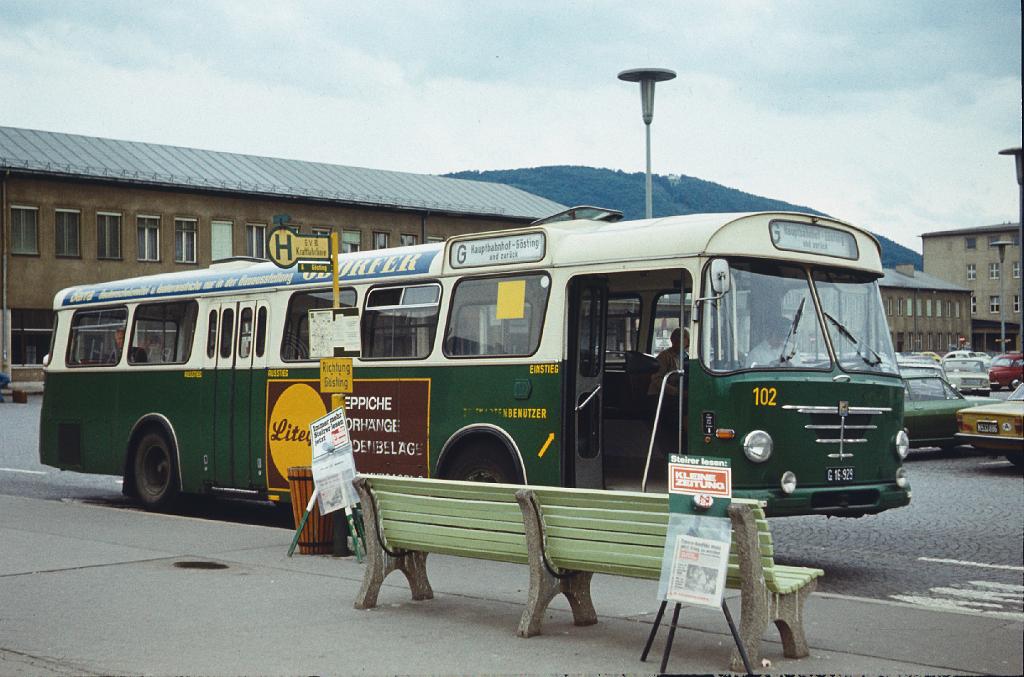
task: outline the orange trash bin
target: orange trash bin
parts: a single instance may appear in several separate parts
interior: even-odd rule
[[[308,519],[299,536],[298,545],[300,554],[331,554],[333,543],[333,515],[321,515],[318,500],[313,506]],[[288,477],[294,523],[297,529],[315,486],[311,467],[288,467]]]

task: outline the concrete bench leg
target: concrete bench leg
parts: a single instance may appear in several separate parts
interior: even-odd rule
[[[784,650],[784,655],[789,658],[801,658],[810,655],[804,632],[803,623],[803,612],[804,604],[809,595],[816,589],[816,580],[811,580],[808,584],[796,591],[785,595],[774,595],[771,604],[771,616],[779,630]]]
[[[530,583],[527,606],[522,615],[517,635],[524,638],[540,634],[545,610],[557,594],[564,594],[568,600],[573,614],[574,624],[580,627],[597,623],[597,616],[592,601],[590,589],[592,572],[571,572],[558,578],[549,569],[544,558],[544,531],[540,516],[540,508],[532,491],[525,489],[517,492],[516,497],[522,511],[529,559]]]
[[[354,604],[355,609],[369,609],[375,607],[380,589],[386,576],[396,570],[401,571],[407,578],[412,594],[412,599],[416,601],[432,599],[433,593],[427,576],[426,565],[427,552],[409,551],[398,557],[393,557],[386,552],[378,536],[378,523],[377,506],[363,479],[359,478],[354,482],[363,508],[365,530],[366,560],[362,585]]]

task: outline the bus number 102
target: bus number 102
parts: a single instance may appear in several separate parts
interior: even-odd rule
[[[774,387],[753,387],[754,402],[755,406],[767,406],[772,407],[776,406],[777,389]]]

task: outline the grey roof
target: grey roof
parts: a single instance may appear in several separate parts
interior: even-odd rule
[[[1017,223],[1006,223],[1001,224],[964,228],[930,232],[921,234],[921,238],[935,236],[960,235],[985,234],[1000,232],[1007,232],[1019,230],[1021,224]]]
[[[337,202],[351,204],[534,220],[564,210],[566,206],[508,185],[444,177],[248,155],[0,126],[0,169],[198,190],[211,190]]]
[[[878,281],[881,288],[899,288],[962,292],[970,293],[971,289],[960,286],[926,273],[916,270],[913,277],[905,275],[892,268],[884,268],[884,277]]]

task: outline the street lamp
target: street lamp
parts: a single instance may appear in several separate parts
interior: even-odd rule
[[[671,80],[676,77],[676,73],[668,69],[650,68],[627,69],[618,74],[618,79],[629,82],[639,82],[641,86],[642,107],[643,119],[646,131],[646,190],[645,217],[648,219],[652,218],[652,190],[651,167],[651,144],[650,127],[653,117],[655,82]]]
[[[1018,234],[1017,239],[1019,245],[1024,233],[1024,152],[1021,147],[1009,148],[999,151],[1000,155],[1015,156],[1016,171],[1016,175],[1019,188],[1019,201]],[[1024,248],[1020,248],[1021,256],[1018,262],[1019,267],[1024,269]],[[1000,264],[1002,268],[1003,250],[1001,247],[1000,252]],[[1018,322],[1018,326],[1019,330],[1024,328],[1024,323]],[[1002,294],[1002,271],[1001,274],[1000,290]],[[1002,313],[1002,297],[1000,307]],[[1006,352],[1005,345],[1002,352]]]
[[[999,277],[1000,282],[999,291],[1000,341],[1001,352],[1006,352],[1005,341],[1004,300],[1004,296],[1003,289],[1004,285],[1003,281],[1005,277],[1004,259],[1006,247],[1012,244],[1012,241],[1006,240],[999,240],[990,244],[998,248],[999,264],[1000,264]]]

